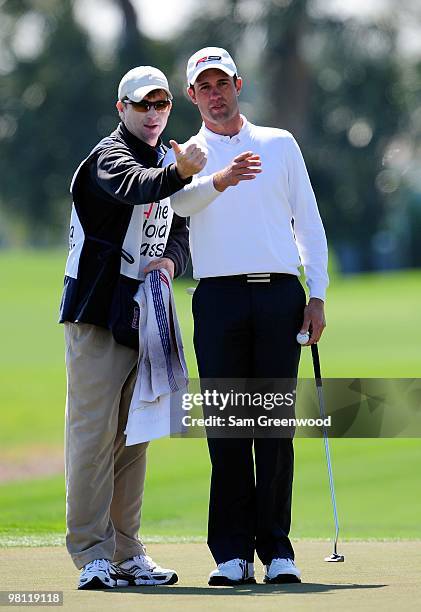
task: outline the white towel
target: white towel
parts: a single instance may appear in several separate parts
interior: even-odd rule
[[[139,357],[137,377],[131,403],[125,432],[127,446],[133,445],[175,433],[181,432],[182,396],[188,386],[188,373],[184,355],[180,329],[177,318],[170,276],[165,269],[150,272],[134,297],[140,307],[139,338]]]

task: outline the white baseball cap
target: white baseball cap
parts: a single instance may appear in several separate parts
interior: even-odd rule
[[[229,54],[225,49],[216,47],[206,47],[198,51],[190,57],[187,67],[187,82],[193,86],[197,78],[203,71],[213,68],[221,70],[232,77],[237,74],[237,68],[233,60]]]
[[[173,97],[170,91],[167,79],[163,72],[156,68],[149,66],[140,66],[132,69],[125,74],[121,80],[118,89],[118,99],[121,100],[128,98],[134,102],[139,102],[149,93],[154,90],[161,89],[167,93],[171,100]]]

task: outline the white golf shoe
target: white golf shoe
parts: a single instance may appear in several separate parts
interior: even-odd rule
[[[78,589],[81,590],[93,590],[113,588],[116,584],[110,575],[111,566],[110,561],[103,559],[97,559],[90,562],[83,567],[80,575]]]
[[[256,582],[254,576],[254,563],[249,563],[243,559],[236,558],[223,563],[218,564],[216,569],[211,572],[209,576],[208,583],[211,586],[232,586],[242,584],[251,584]]]
[[[121,587],[139,585],[153,586],[158,585],[170,585],[174,584],[178,581],[178,577],[175,571],[171,569],[165,569],[156,564],[149,556],[143,555],[137,555],[132,558],[126,560],[122,562],[112,564],[111,572],[111,576],[116,582],[116,586]]]
[[[300,570],[296,566],[293,560],[289,558],[276,558],[272,560],[271,564],[264,566],[266,570],[264,580],[265,583],[280,584],[293,583],[297,583],[301,582],[300,578],[301,574]]]

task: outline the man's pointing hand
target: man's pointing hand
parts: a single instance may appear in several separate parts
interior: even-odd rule
[[[215,189],[221,192],[231,186],[236,186],[240,181],[249,180],[253,180],[262,170],[260,156],[251,151],[247,151],[235,157],[229,165],[213,175],[213,181]]]
[[[206,164],[207,159],[205,153],[195,144],[190,144],[186,147],[182,147],[174,140],[169,140],[170,144],[174,153],[176,160],[176,168],[180,178],[185,179],[190,177],[195,174],[199,173],[203,169]]]

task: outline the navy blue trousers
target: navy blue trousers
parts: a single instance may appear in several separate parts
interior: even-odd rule
[[[300,350],[296,337],[302,323],[306,300],[305,293],[297,277],[290,275],[279,275],[269,283],[247,283],[244,277],[224,277],[201,279],[193,297],[194,343],[200,378],[224,379],[231,378],[244,379],[297,378]],[[255,550],[263,564],[269,564],[274,557],[294,557],[294,551],[289,538],[291,512],[294,454],[292,438],[207,438],[212,468],[208,524],[208,545],[217,564],[235,558],[241,558],[253,562]]]

